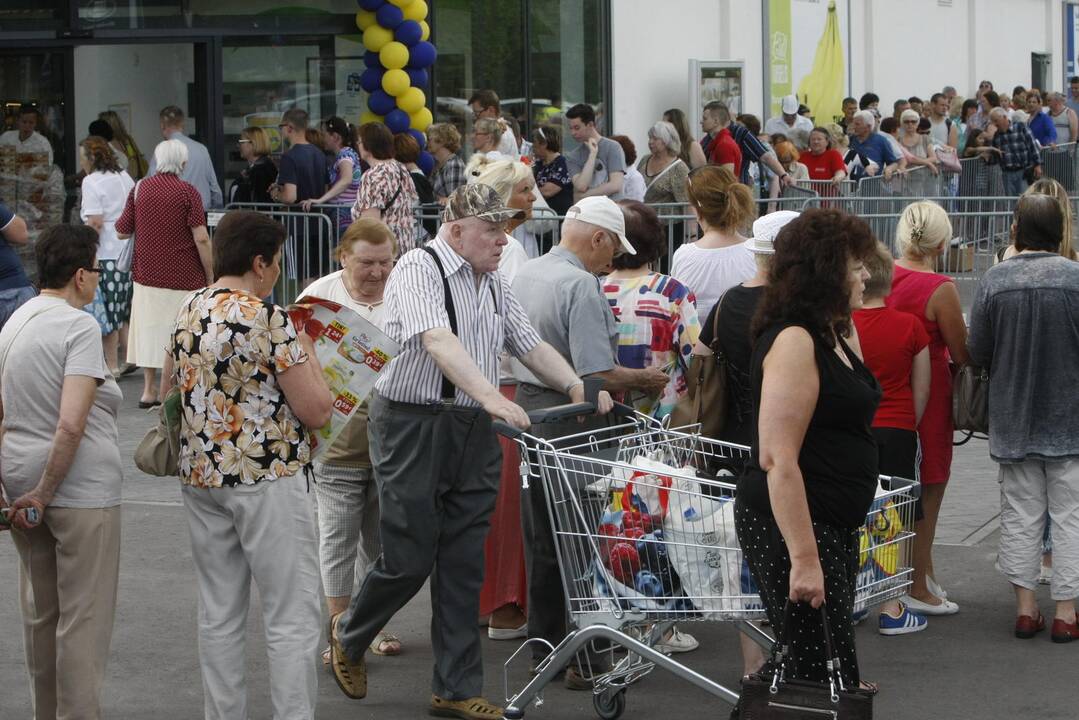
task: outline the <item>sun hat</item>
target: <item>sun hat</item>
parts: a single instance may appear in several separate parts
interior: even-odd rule
[[[793,115],[797,114],[800,104],[796,96],[792,94],[793,95],[788,95],[782,98],[781,107],[783,114],[789,115]]]
[[[753,237],[746,241],[745,245],[752,252],[756,254],[773,254],[775,238],[783,227],[799,216],[798,212],[782,210],[761,216],[752,224]]]

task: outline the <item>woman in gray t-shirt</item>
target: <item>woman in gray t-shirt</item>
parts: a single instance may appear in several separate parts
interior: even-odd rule
[[[0,442],[1,507],[10,501],[14,544],[19,555],[24,640],[34,709],[40,717],[96,716],[113,625],[119,565],[121,470],[116,417],[123,396],[105,364],[100,330],[94,318],[81,310],[94,296],[101,272],[95,261],[99,237],[89,226],[56,225],[43,233],[35,248],[41,294],[18,308],[0,333],[0,415],[3,431]],[[61,679],[66,691],[56,692]]]

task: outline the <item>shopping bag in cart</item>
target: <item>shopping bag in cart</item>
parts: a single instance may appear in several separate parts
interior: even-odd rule
[[[899,568],[900,557],[899,552],[900,544],[894,541],[905,529],[898,509],[893,498],[887,497],[878,497],[874,501],[867,516],[867,522],[859,530],[859,562],[858,585],[863,586],[882,581],[895,575]]]
[[[671,564],[681,580],[683,591],[697,609],[709,619],[723,619],[737,615],[741,616],[747,608],[742,596],[742,576],[743,557],[738,545],[734,522],[734,502],[732,498],[713,498],[701,493],[697,483],[680,481],[670,498],[668,514],[662,526]]]
[[[660,528],[651,526],[651,516],[634,511],[609,511],[603,514],[597,533],[598,564],[593,567],[593,583],[597,596],[619,600],[619,606],[625,609],[659,611],[679,608],[691,609],[682,596],[680,582],[668,558],[664,535]]]
[[[632,474],[621,495],[621,504],[624,511],[636,511],[648,515],[661,522],[668,512],[669,496],[672,479],[669,475],[664,475],[653,471],[637,471]],[[635,464],[647,458],[636,458]],[[653,461],[654,466],[660,464]]]

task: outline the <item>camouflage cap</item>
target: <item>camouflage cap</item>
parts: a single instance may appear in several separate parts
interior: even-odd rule
[[[482,220],[495,223],[503,223],[513,219],[524,219],[525,215],[524,211],[506,207],[498,193],[491,187],[482,183],[473,183],[459,186],[449,197],[442,215],[442,222],[449,222],[471,217],[476,217]]]

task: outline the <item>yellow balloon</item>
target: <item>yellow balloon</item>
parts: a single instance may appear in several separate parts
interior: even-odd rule
[[[428,127],[433,123],[433,116],[431,112],[426,106],[416,112],[410,114],[410,127],[424,133]]]
[[[431,35],[429,24],[425,21],[420,20],[419,23],[421,27],[422,31],[421,40],[426,42],[430,37],[430,33]]]
[[[426,99],[423,91],[418,88],[413,87],[409,87],[401,94],[397,96],[397,104],[400,109],[411,115],[416,112],[425,107]]]
[[[372,111],[368,110],[362,113],[360,117],[360,123],[361,125],[369,123],[382,123],[384,120],[383,116],[378,115]]]
[[[386,45],[393,41],[393,34],[391,30],[382,27],[376,24],[373,24],[363,31],[363,44],[368,51],[374,52],[378,52]]]
[[[411,0],[413,1],[399,6],[403,8],[403,12],[405,20],[413,20],[420,21],[425,20],[428,14],[428,6],[426,0]]]
[[[409,56],[409,50],[404,44],[396,41],[385,43],[380,49],[379,54],[382,65],[388,69],[399,69],[403,68],[408,64]]]
[[[369,27],[376,24],[377,20],[374,12],[361,10],[356,15],[356,25],[361,30],[365,30]]]
[[[391,4],[398,6],[400,8],[404,8],[408,7],[413,4],[415,0],[390,0]]]
[[[392,69],[386,71],[382,78],[382,87],[385,92],[394,97],[399,97],[409,89],[410,85],[410,79],[407,73],[401,69]]]

